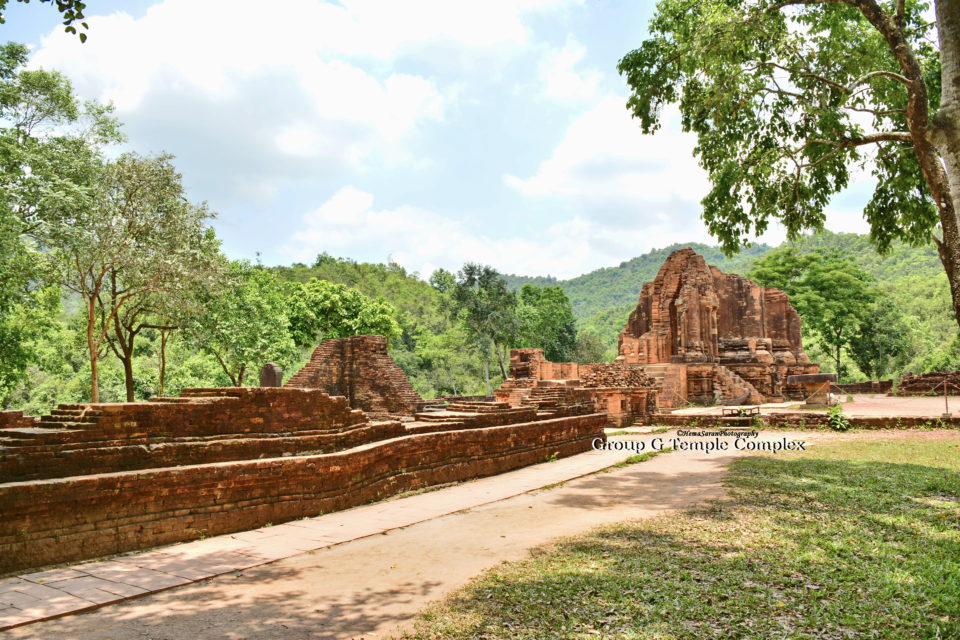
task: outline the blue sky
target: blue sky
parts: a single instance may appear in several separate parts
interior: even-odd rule
[[[678,241],[711,241],[698,217],[708,183],[692,156],[693,138],[680,132],[673,112],[657,136],[642,136],[625,111],[626,86],[615,70],[618,59],[642,40],[654,3],[581,0],[488,0],[480,4],[439,0],[321,2],[317,0],[100,0],[88,3],[89,40],[84,45],[61,31],[55,10],[47,5],[10,3],[0,37],[32,46],[32,65],[63,70],[83,98],[114,102],[132,148],[142,153],[173,152],[192,200],[205,200],[220,215],[215,224],[230,257],[260,258],[267,264],[310,262],[321,251],[369,262],[392,259],[426,277],[437,266],[455,270],[465,261],[484,262],[504,272],[571,277]],[[827,217],[833,230],[866,231],[859,213],[870,186],[861,182],[834,200]],[[778,243],[783,232],[773,228],[762,240]]]

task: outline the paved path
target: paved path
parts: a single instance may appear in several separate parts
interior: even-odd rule
[[[847,394],[840,394],[844,412],[849,416],[864,417],[889,416],[893,422],[897,416],[908,417],[927,417],[936,418],[941,416],[947,407],[955,415],[960,415],[960,397],[950,395],[945,404],[944,397],[899,397],[882,394],[854,394],[852,402],[845,402]],[[793,413],[799,411],[807,411],[801,402],[791,401],[780,403],[768,403],[759,405],[762,414],[781,413]],[[708,407],[693,407],[675,410],[671,413],[682,415],[720,415],[723,408],[729,408],[717,405]],[[827,409],[820,409],[819,412],[825,413]]]
[[[10,605],[0,616],[7,626],[89,609],[125,599],[129,601],[80,615],[30,624],[7,631],[11,638],[62,638],[122,640],[128,638],[378,638],[399,628],[428,602],[444,595],[481,571],[501,561],[524,557],[529,549],[557,536],[578,533],[602,523],[649,516],[689,506],[720,494],[723,469],[732,457],[691,452],[668,453],[643,463],[585,477],[624,458],[629,452],[591,452],[405,498],[390,500],[327,515],[264,528],[0,581],[0,602]],[[523,493],[565,481],[564,485],[545,491]],[[647,441],[657,436],[643,435],[634,439]]]

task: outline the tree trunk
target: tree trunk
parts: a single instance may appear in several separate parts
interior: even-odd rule
[[[508,376],[507,371],[504,364],[504,357],[501,351],[500,345],[494,341],[493,343],[494,347],[497,357],[500,370],[505,381]]]
[[[164,397],[166,360],[165,356],[166,346],[169,333],[169,330],[160,329],[161,340],[158,387],[158,396]]]
[[[483,357],[483,361],[484,377],[486,385],[487,394],[488,396],[492,395],[492,388],[490,378],[489,355],[485,354]]]
[[[129,350],[125,348],[121,360],[123,365],[125,381],[126,398],[127,402],[135,402],[134,388],[133,359],[132,341],[129,346]]]
[[[243,387],[243,382],[245,371],[245,364],[240,366],[237,377],[235,385],[237,387]]]
[[[95,345],[94,339],[95,313],[96,309],[95,302],[96,298],[92,296],[88,299],[87,342],[91,372],[91,402],[95,403],[99,402],[98,367],[98,350],[99,345]]]
[[[938,242],[938,250],[950,282],[953,304],[958,323],[960,323],[960,218],[960,117],[960,3],[955,0],[937,0],[935,7],[941,58],[941,106],[932,119],[928,138],[941,157],[946,175],[946,192],[940,198],[949,202],[938,202],[943,230],[943,243]]]
[[[91,377],[91,403],[99,403],[98,369],[98,355],[91,347],[90,355]]]
[[[837,378],[837,383],[841,382],[841,347],[839,343],[835,347],[835,363]]]

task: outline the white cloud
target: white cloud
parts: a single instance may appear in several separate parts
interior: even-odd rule
[[[414,144],[426,126],[443,121],[460,88],[460,74],[447,83],[424,70],[413,73],[400,70],[401,63],[414,63],[417,69],[449,69],[451,65],[491,69],[531,46],[533,35],[526,22],[531,13],[565,6],[572,0],[493,0],[483,3],[413,0],[408,2],[288,0],[268,8],[252,0],[164,0],[150,7],[138,20],[123,12],[89,16],[90,37],[84,45],[58,27],[45,37],[31,59],[33,65],[65,71],[83,97],[114,102],[133,143],[142,151],[166,150],[178,155],[180,168],[204,196],[263,197],[290,180],[345,179],[348,174],[383,166],[423,164]]]
[[[494,238],[471,230],[461,223],[436,212],[406,205],[387,209],[376,209],[372,194],[352,187],[343,187],[316,209],[303,215],[303,227],[294,232],[280,253],[290,259],[309,263],[321,252],[380,260],[389,258],[425,277],[438,267],[457,270],[467,261],[489,264],[503,272],[530,275],[550,274],[563,278],[568,278],[638,254],[656,245],[691,239],[691,233],[673,234],[668,221],[645,231],[624,232],[578,216],[554,224],[535,235]]]
[[[558,200],[580,215],[617,230],[654,227],[688,232],[696,227],[700,209],[699,202],[710,189],[706,174],[698,165],[692,154],[695,142],[692,135],[681,133],[674,114],[667,113],[664,127],[654,135],[643,135],[626,110],[624,97],[607,96],[575,118],[550,156],[541,163],[533,175],[523,178],[511,175],[504,175],[504,183],[528,197]]]
[[[587,101],[593,99],[596,95],[602,76],[598,71],[589,69],[577,70],[578,66],[586,55],[586,48],[570,36],[563,48],[550,48],[542,55],[538,68],[538,72],[543,88],[543,94],[550,98],[565,101]]]

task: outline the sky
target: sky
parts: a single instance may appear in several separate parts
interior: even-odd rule
[[[505,273],[573,277],[676,242],[713,242],[700,219],[700,201],[710,186],[692,154],[695,137],[680,130],[677,113],[667,110],[665,126],[656,135],[644,136],[626,111],[627,86],[615,70],[619,58],[643,41],[653,2],[609,0],[431,0],[322,2],[313,0],[99,0],[88,2],[89,39],[83,44],[63,30],[53,6],[12,2],[0,38],[31,46],[31,66],[65,72],[80,98],[113,103],[128,139],[124,149],[146,154],[172,152],[191,200],[204,201],[219,215],[214,223],[227,255],[275,264],[310,263],[321,253],[372,262],[393,261],[426,278],[437,267],[456,271],[466,261],[486,263]],[[835,231],[867,232],[861,213],[872,186],[857,182],[828,206],[827,226]],[[757,240],[775,244],[785,237],[776,227]]]

